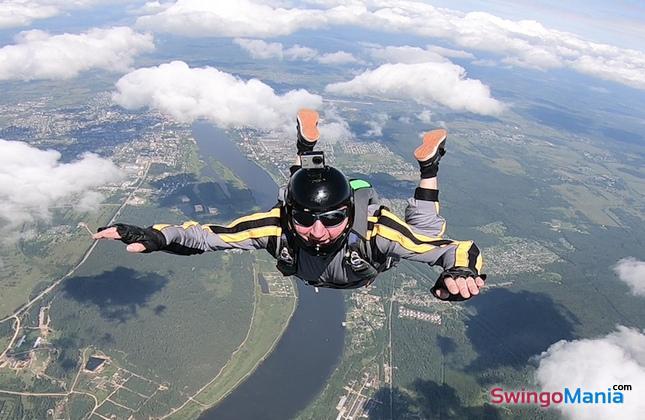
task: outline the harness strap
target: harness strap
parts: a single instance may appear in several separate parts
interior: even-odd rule
[[[295,275],[297,271],[297,251],[293,246],[286,233],[288,229],[286,220],[285,207],[281,206],[280,216],[282,227],[282,234],[276,238],[275,244],[273,248],[268,250],[276,260],[276,268],[285,276]]]
[[[366,240],[368,225],[367,217],[368,215],[368,208],[370,203],[374,197],[374,190],[372,189],[370,184],[362,180],[351,180],[350,185],[353,191],[354,218],[353,218],[351,230],[361,237],[361,239]]]
[[[370,285],[379,273],[387,270],[394,266],[397,260],[380,254],[373,255],[367,239],[368,223],[368,213],[369,205],[376,202],[376,193],[368,182],[361,180],[349,180],[353,191],[353,197],[354,215],[351,228],[347,238],[347,251],[344,257],[344,262],[360,280],[344,285],[329,283],[308,283],[314,285],[337,288],[354,288]],[[283,275],[288,276],[296,274],[298,249],[295,243],[287,232],[285,208],[281,201],[281,218],[283,226],[282,235],[276,238],[275,243],[271,242],[268,250],[277,260],[276,267]]]

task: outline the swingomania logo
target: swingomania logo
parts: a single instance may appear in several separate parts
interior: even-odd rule
[[[614,385],[605,391],[592,391],[579,388],[565,388],[561,391],[550,392],[544,391],[540,392],[534,391],[528,391],[524,389],[508,391],[500,387],[493,388],[489,391],[491,398],[491,403],[499,405],[538,405],[547,409],[550,405],[571,404],[597,405],[606,404],[624,404],[625,391],[632,391],[632,385]]]

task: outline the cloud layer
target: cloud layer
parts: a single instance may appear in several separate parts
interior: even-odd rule
[[[90,153],[86,154],[79,160],[69,163],[62,163],[60,153],[53,150],[44,151],[19,141],[7,141],[0,139],[0,232],[5,239],[14,235],[22,225],[50,219],[50,207],[72,201],[81,205],[81,210],[85,210],[99,202],[102,197],[91,189],[122,179],[120,171],[112,162]]]
[[[355,138],[348,123],[334,106],[326,102],[321,118],[319,126],[321,137],[324,139],[325,143],[332,142],[336,142],[340,140],[347,140]]]
[[[368,70],[360,74],[350,81],[331,84],[326,87],[326,91],[335,94],[349,96],[371,96],[388,99],[411,99],[420,104],[426,105],[437,103],[458,111],[466,111],[486,115],[492,115],[499,114],[503,109],[502,104],[491,97],[489,88],[477,80],[467,79],[463,68],[449,62],[430,62],[413,64],[385,64],[373,70]]]
[[[401,63],[412,64],[428,62],[449,62],[445,57],[465,58],[474,59],[473,55],[466,52],[431,46],[424,48],[409,46],[380,46],[376,47],[372,46],[367,48],[367,52],[375,59],[380,61],[392,63]]]
[[[645,296],[645,261],[640,261],[632,257],[628,257],[620,260],[614,267],[614,272],[618,275],[619,279],[626,283],[630,288],[632,293],[637,296]]]
[[[536,374],[537,381],[543,390],[555,392],[567,387],[573,390],[580,387],[582,391],[605,392],[614,385],[630,384],[634,390],[624,392],[624,404],[587,405],[583,404],[560,404],[555,406],[568,418],[578,420],[593,420],[601,418],[624,419],[639,419],[645,411],[645,400],[639,397],[639,391],[645,387],[645,334],[641,331],[620,326],[617,331],[601,338],[557,342],[539,357],[540,361]]]
[[[66,0],[3,0],[0,4],[0,29],[5,28],[24,26],[31,24],[35,20],[44,19],[58,15],[62,13],[66,10],[84,8],[90,7],[102,3],[107,3],[107,0],[76,0],[72,1]],[[109,2],[114,4],[114,1]]]
[[[323,26],[327,21],[324,10],[274,7],[269,4],[246,0],[224,1],[180,0],[157,13],[139,17],[137,21],[137,26],[151,30],[175,33],[180,35],[195,36],[254,37],[271,37],[290,34],[301,29],[308,29]]]
[[[377,113],[372,119],[365,122],[365,123],[369,128],[364,134],[365,137],[381,137],[383,134],[383,130],[390,118],[387,113]]]
[[[176,61],[155,67],[138,69],[122,77],[116,84],[117,91],[113,95],[113,100],[124,108],[131,109],[150,107],[171,115],[180,122],[190,122],[200,119],[207,119],[222,127],[231,127],[241,125],[263,129],[274,129],[293,124],[294,117],[300,107],[321,108],[322,98],[302,89],[289,91],[279,96],[271,87],[257,79],[243,80],[233,75],[211,67],[191,68],[184,62]]]
[[[233,2],[207,2],[196,0],[180,0],[157,13],[140,17],[136,24],[147,29],[196,36],[256,37],[264,38],[287,35],[302,29],[312,29],[342,25],[350,25],[393,32],[408,33],[427,37],[444,39],[462,48],[499,54],[501,62],[517,66],[542,69],[569,68],[582,73],[617,82],[645,90],[645,52],[587,41],[573,34],[546,28],[538,22],[529,20],[513,21],[482,12],[463,13],[459,11],[435,7],[419,1],[401,0],[349,0],[344,2],[320,0],[312,2],[317,8],[302,8],[286,6],[289,2],[279,1],[260,3],[248,0]]]
[[[262,40],[241,38],[235,38],[234,42],[256,59],[274,59],[294,61],[296,60],[307,61],[313,60],[323,64],[337,64],[358,63],[359,61],[350,53],[343,51],[339,51],[332,53],[320,53],[318,50],[307,47],[301,46],[297,44],[288,48],[284,48],[283,44],[276,42],[269,43]]]
[[[108,29],[93,29],[80,34],[69,34],[53,35],[37,30],[23,32],[16,38],[17,43],[0,48],[0,80],[66,79],[74,77],[84,70],[97,69],[124,72],[128,70],[136,55],[154,49],[153,37],[149,34],[138,33],[127,27],[115,27]]]

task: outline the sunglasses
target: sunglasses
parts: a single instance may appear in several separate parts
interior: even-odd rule
[[[348,216],[348,209],[344,208],[320,213],[312,213],[300,210],[293,209],[291,213],[293,219],[296,224],[307,227],[312,226],[318,219],[326,227],[332,227],[341,224]]]

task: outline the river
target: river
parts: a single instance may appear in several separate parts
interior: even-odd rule
[[[309,404],[321,391],[340,360],[344,341],[344,329],[340,326],[345,317],[342,291],[321,289],[317,294],[314,289],[298,282],[298,305],[287,328],[274,350],[249,378],[217,406],[205,412],[199,419],[205,420],[218,419],[244,419],[259,418],[267,420],[292,418]],[[213,157],[233,171],[251,190],[258,205],[266,210],[276,203],[277,186],[268,174],[242,154],[224,131],[206,123],[195,123],[193,127],[193,134],[199,146],[202,158]]]
[[[268,173],[241,153],[235,144],[224,130],[215,127],[208,123],[200,122],[192,124],[192,131],[200,150],[201,159],[214,158],[234,172],[236,176],[245,183],[252,192],[257,205],[263,210],[271,208],[277,201],[277,195],[278,187]],[[205,174],[220,178],[210,167],[204,167]]]

